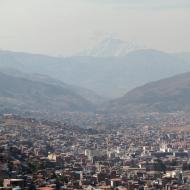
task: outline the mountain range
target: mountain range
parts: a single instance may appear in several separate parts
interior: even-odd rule
[[[89,92],[95,91],[96,99],[101,99],[101,101],[106,99],[113,99],[122,96],[134,88],[152,81],[158,80],[178,74],[190,71],[190,62],[188,54],[173,54],[149,49],[144,50],[137,50],[129,53],[124,56],[112,57],[78,57],[76,56],[63,58],[61,57],[53,57],[42,55],[4,51],[0,51],[0,70],[6,68],[20,71],[27,74],[47,75],[50,77],[65,83],[71,85],[90,90]],[[92,97],[95,96],[91,92]]]
[[[188,98],[190,94],[189,91],[189,73],[181,74],[190,71],[190,53],[186,52],[178,53],[168,53],[152,49],[144,49],[133,43],[123,41],[119,39],[113,39],[107,38],[95,47],[75,56],[67,57],[57,57],[19,52],[5,51],[0,51],[0,110],[10,110],[8,109],[27,111],[52,112],[57,113],[66,111],[73,112],[93,112],[96,110],[103,110],[107,112],[116,112],[120,113],[133,112],[167,112],[188,110],[190,106]]]
[[[0,111],[25,113],[24,112],[54,113],[54,114],[66,112],[95,112],[97,106],[77,93],[84,90],[80,88],[71,86],[62,82],[43,75],[28,75],[14,71],[9,71],[9,74],[5,74],[5,70],[4,73],[0,72]],[[123,114],[128,113],[148,113],[157,112],[161,113],[186,112],[190,112],[190,72],[182,74],[148,83],[142,86],[135,88],[122,97],[113,100],[106,103],[99,104],[98,111],[102,111],[108,113],[119,113]]]

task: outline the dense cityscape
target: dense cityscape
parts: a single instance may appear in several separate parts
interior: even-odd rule
[[[168,120],[168,128],[166,124],[155,127],[144,123],[131,127],[126,125],[114,127],[109,125],[103,129],[87,128],[81,128],[77,126],[73,126],[60,122],[52,122],[44,120],[37,120],[29,118],[23,118],[10,114],[5,114],[1,116],[0,123],[0,189],[17,189],[64,190],[80,189],[93,190],[136,190],[186,190],[190,189],[190,163],[189,159],[190,143],[190,132],[187,125],[178,121],[179,126],[175,125],[171,126]]]

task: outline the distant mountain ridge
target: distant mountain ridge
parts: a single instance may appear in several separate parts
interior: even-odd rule
[[[70,85],[77,86],[93,91],[97,95],[111,99],[121,97],[127,92],[138,86],[145,84],[152,81],[158,80],[178,74],[190,71],[190,61],[183,57],[172,54],[150,49],[138,50],[130,52],[126,56],[110,57],[70,57],[64,58],[30,54],[5,51],[0,51],[0,68],[9,68],[16,69],[27,74],[31,74],[35,73],[41,75],[46,75]],[[93,100],[94,95],[91,94]],[[89,100],[90,96],[88,96]]]
[[[129,92],[121,98],[114,100],[108,104],[106,109],[113,112],[124,113],[131,113],[129,112],[135,113],[139,112],[143,113],[148,112],[167,112],[167,113],[184,111],[186,112],[190,112],[190,72],[178,75],[165,79],[149,83],[145,85],[136,88]]]

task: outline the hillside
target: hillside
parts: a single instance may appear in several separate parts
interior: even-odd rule
[[[76,93],[66,85],[64,86],[62,82],[62,86],[54,84],[46,83],[39,81],[31,80],[26,78],[11,76],[0,72],[0,111],[7,110],[16,110],[26,112],[24,111],[37,112],[44,112],[57,113],[65,111],[92,111],[94,107],[91,103]]]
[[[138,87],[131,91],[121,98],[114,100],[108,104],[106,109],[108,110],[112,110],[114,112],[124,112],[122,113],[130,112],[134,113],[135,112],[169,112],[186,111],[190,111],[190,73],[184,73],[186,74],[181,74],[173,77],[149,83],[143,86]]]
[[[94,91],[84,88],[74,85],[67,84],[57,79],[55,79],[47,75],[41,74],[27,74],[17,70],[17,69],[4,68],[0,68],[0,72],[11,76],[28,79],[33,81],[40,82],[47,84],[59,86],[71,90],[75,93],[79,95],[90,102],[95,105],[99,105],[107,101],[107,99],[95,93]]]

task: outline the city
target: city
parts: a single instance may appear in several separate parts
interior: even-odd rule
[[[28,118],[22,118],[10,114],[1,116],[0,130],[1,134],[0,139],[0,179],[1,189],[19,189],[18,187],[25,189],[51,189],[80,189],[93,190],[97,189],[108,190],[117,190],[124,189],[131,190],[136,189],[151,190],[155,189],[160,190],[188,190],[190,187],[190,162],[189,158],[190,142],[190,132],[188,127],[179,128],[162,126],[158,127],[148,126],[124,127],[109,127],[102,129],[84,129],[59,122],[51,122],[43,120],[39,121]]]

